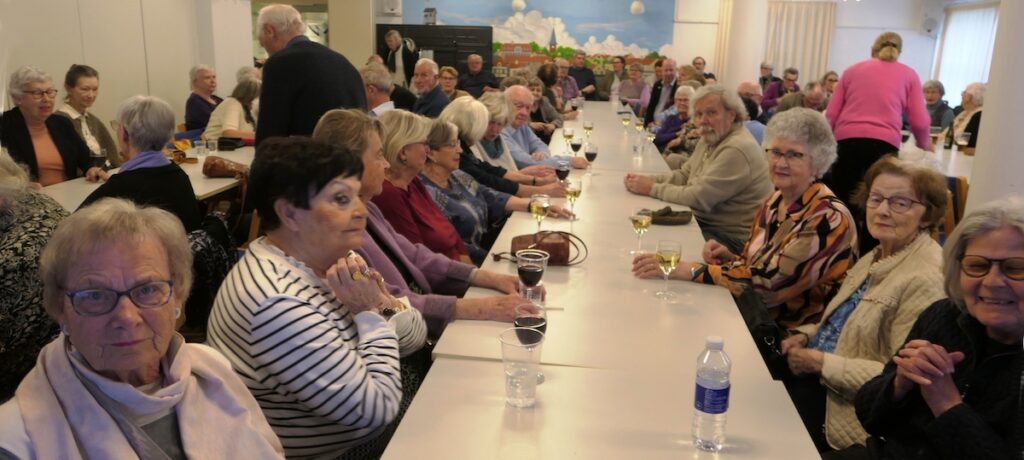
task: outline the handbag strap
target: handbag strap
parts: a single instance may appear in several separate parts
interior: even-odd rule
[[[578,236],[570,232],[558,231],[542,231],[534,234],[534,244],[529,247],[535,247],[546,239],[555,234],[559,234],[565,237],[572,249],[575,249],[576,255],[569,258],[566,264],[568,266],[578,265],[585,261],[589,254],[589,249],[583,240]],[[514,254],[510,252],[505,251],[492,253],[493,261],[508,260],[516,263],[516,258]],[[570,255],[574,252],[570,250]]]

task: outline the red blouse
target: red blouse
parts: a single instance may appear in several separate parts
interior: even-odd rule
[[[372,199],[397,232],[403,235],[413,243],[420,243],[433,250],[457,261],[463,256],[468,256],[468,252],[463,241],[457,231],[442,213],[418,177],[410,182],[407,190],[398,189],[388,180],[384,180],[382,193]]]

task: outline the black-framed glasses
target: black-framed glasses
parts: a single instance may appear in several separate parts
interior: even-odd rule
[[[787,151],[783,151],[778,149],[770,148],[764,150],[776,161],[785,158],[786,162],[797,161],[802,160],[806,154],[796,151],[791,150]]]
[[[1003,275],[1015,281],[1024,281],[1024,258],[1017,257],[1013,258],[993,259],[975,255],[965,255],[961,260],[961,270],[965,275],[975,278],[980,278],[989,274],[993,265],[998,264]]]
[[[160,307],[168,303],[173,294],[173,280],[158,280],[145,282],[135,286],[126,291],[120,291],[103,288],[92,288],[70,291],[66,293],[75,311],[81,316],[100,316],[112,312],[122,296],[127,296],[139,309],[150,309]]]
[[[52,88],[47,90],[29,90],[23,91],[23,94],[30,96],[35,100],[43,100],[44,95],[49,98],[52,99],[56,98],[59,90]]]
[[[866,207],[873,209],[878,208],[882,202],[888,202],[888,206],[893,212],[900,213],[904,213],[910,210],[914,204],[919,204],[923,206],[923,202],[906,197],[896,196],[886,197],[877,193],[870,193],[866,201]]]

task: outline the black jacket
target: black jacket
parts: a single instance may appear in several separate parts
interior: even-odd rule
[[[108,180],[90,194],[81,204],[80,209],[85,207],[98,200],[107,197],[112,197],[128,199],[140,205],[154,206],[170,212],[180,219],[187,233],[197,229],[201,226],[202,214],[188,175],[177,165],[172,163],[164,166],[138,169],[112,174]]]
[[[656,110],[656,106],[660,98],[664,83],[660,80],[655,83],[652,89],[648,105],[644,117],[644,124],[649,125],[652,121],[653,123]],[[667,101],[667,104],[671,105],[674,101],[674,97],[678,84],[678,80],[673,82]]]
[[[964,402],[935,418],[918,390],[914,389],[900,402],[891,402],[892,386],[897,366],[890,360],[881,374],[864,385],[858,393],[855,401],[858,418],[872,436],[885,438],[883,442],[869,442],[878,458],[923,459],[992,459],[1011,458],[1012,438],[1016,422],[1021,376],[1020,362],[1024,355],[1019,342],[1013,345],[998,344],[987,337],[984,326],[972,317],[963,312],[948,299],[937,301],[922,313],[908,334],[907,340],[922,339],[941,345],[948,351],[963,351],[966,358],[955,367],[954,380]]]
[[[403,38],[403,42],[398,51],[401,53],[406,83],[411,86],[415,66],[418,59],[418,53],[410,50]],[[385,45],[381,50],[380,55],[384,61],[386,66],[390,72],[395,72],[396,64],[396,60],[392,58],[392,50]]]
[[[256,143],[273,136],[309,136],[322,115],[329,110],[337,108],[354,108],[367,110],[365,92],[360,74],[344,56],[320,44],[304,39],[300,39],[290,44],[270,57],[263,68],[263,81],[260,99],[260,115],[256,132]]]
[[[88,147],[76,131],[69,118],[50,115],[45,122],[46,126],[64,164],[65,175],[68,180],[82,176],[92,165]],[[11,156],[16,162],[25,164],[29,167],[29,171],[33,181],[38,180],[39,173],[35,150],[25,120],[18,107],[14,107],[3,114],[0,120],[0,144],[7,148]]]
[[[468,145],[464,142],[460,140],[462,152],[460,155],[460,161],[459,168],[470,175],[478,182],[495,190],[514,195],[518,192],[519,184],[503,177],[508,172],[504,168],[490,164],[474,156]]]

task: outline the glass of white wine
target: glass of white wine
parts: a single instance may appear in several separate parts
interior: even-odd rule
[[[566,146],[567,151],[571,148],[570,144],[573,138],[575,133],[573,128],[563,127],[562,133]]]
[[[537,220],[537,232],[541,232],[541,221],[548,215],[550,208],[550,197],[545,194],[535,194],[530,197],[529,208],[532,216]]]
[[[583,127],[586,137],[589,139],[593,131],[594,126],[593,121],[589,120],[583,122]]]
[[[578,217],[575,216],[574,207],[575,202],[577,201],[581,194],[582,188],[582,181],[578,179],[569,179],[565,181],[565,195],[570,204],[570,209],[573,214],[572,220],[578,220]]]
[[[653,144],[657,136],[658,127],[652,124],[651,126],[647,128],[646,132],[647,144],[645,144],[645,150],[649,145]]]
[[[634,230],[637,235],[637,248],[630,253],[635,256],[643,253],[642,248],[642,236],[650,228],[652,221],[652,210],[644,208],[636,210],[631,216],[630,219]]]
[[[670,299],[675,297],[675,292],[669,290],[668,280],[669,276],[678,266],[681,256],[681,246],[679,242],[673,241],[663,240],[658,242],[656,253],[656,257],[658,264],[664,275],[664,286],[662,290],[655,293],[656,297],[663,300]]]
[[[623,126],[627,131],[628,132],[628,128],[632,122],[632,118],[630,113],[625,113],[621,114],[621,121]]]

